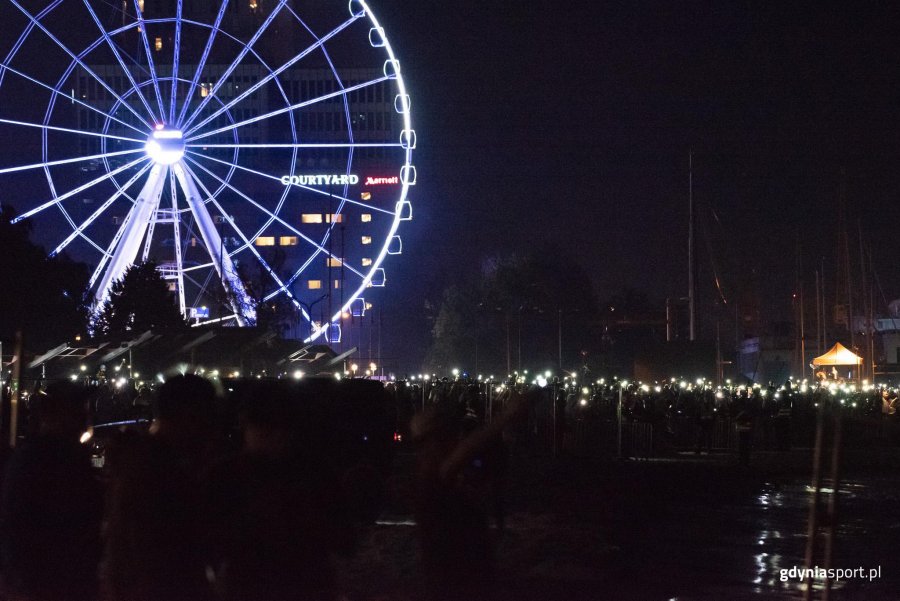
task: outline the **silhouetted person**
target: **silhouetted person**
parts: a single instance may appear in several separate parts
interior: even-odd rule
[[[429,594],[432,599],[484,599],[492,597],[495,567],[493,551],[484,504],[478,493],[465,479],[464,473],[478,456],[494,443],[507,423],[525,408],[524,399],[514,392],[506,404],[505,411],[488,426],[470,433],[465,433],[460,415],[439,407],[416,418],[413,425],[413,433],[420,446],[418,458],[418,488],[416,514],[423,563]]]
[[[149,435],[129,441],[112,458],[112,475],[109,492],[103,580],[107,597],[115,601],[135,601],[168,600],[201,601],[211,596],[205,561],[206,537],[200,480],[206,466],[212,460],[210,447],[215,438],[213,423],[216,394],[211,382],[193,375],[171,377],[158,391],[157,416]]]
[[[98,564],[100,556],[100,527],[103,505],[101,488],[91,467],[89,448],[81,444],[80,438],[85,429],[87,410],[87,390],[72,384],[55,384],[33,401],[35,431],[15,452],[8,465],[2,499],[2,523],[0,527],[0,552],[5,589],[10,598],[40,601],[89,600],[96,598]]]
[[[335,576],[331,558],[340,541],[337,486],[323,462],[301,444],[294,402],[287,388],[264,384],[255,388],[242,413],[243,450],[239,456],[218,466],[211,480],[212,515],[214,519],[211,562],[218,598],[234,601],[332,600],[336,598]]]

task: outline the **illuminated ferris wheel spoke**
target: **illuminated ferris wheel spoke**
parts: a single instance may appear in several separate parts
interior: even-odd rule
[[[231,130],[303,108],[309,106],[362,89],[394,79],[392,76],[385,76],[326,94],[280,109],[220,128],[191,137],[186,138],[186,142],[190,142]]]
[[[237,316],[240,325],[256,325],[256,313],[253,301],[249,296],[229,254],[225,252],[222,240],[208,211],[195,181],[187,172],[187,167],[182,160],[173,165],[173,169],[201,235],[201,238],[223,284],[229,288],[228,301]]]
[[[120,151],[72,158],[14,167],[4,169],[0,169],[0,174],[3,174],[62,165],[114,157],[141,152],[144,149],[132,149],[130,150]]]
[[[273,144],[243,143],[206,144],[200,143],[192,144],[190,143],[185,145],[186,148],[221,148],[225,149],[244,148],[269,149],[284,149],[288,148],[307,149],[368,148],[389,148],[402,147],[401,143],[391,143],[386,142],[382,143],[303,143],[287,144],[277,143]]]
[[[63,51],[67,54],[92,77],[113,97],[119,101],[122,105],[136,116],[140,122],[150,126],[143,117],[130,105],[124,102],[120,96],[100,77],[41,23],[18,3],[17,0],[8,0],[15,6],[33,23]]]
[[[133,142],[142,144],[147,141],[134,138],[75,129],[40,124],[0,118],[0,123],[36,128],[75,134],[89,136]]]
[[[142,157],[132,162],[122,166],[66,193],[60,196],[56,196],[51,200],[46,202],[41,205],[18,216],[12,220],[12,223],[17,223],[34,215],[96,185],[112,178],[116,175],[136,165],[147,158]]]
[[[235,105],[248,97],[283,72],[291,67],[332,38],[355,22],[359,17],[353,16],[333,30],[302,51],[296,56],[291,59],[275,70],[271,72],[238,96],[231,100],[223,106],[189,129],[185,133],[186,137],[198,130]]]
[[[283,226],[316,249],[334,259],[340,259],[326,248],[271,211],[266,208],[250,197],[206,168],[198,162],[190,157],[186,157],[188,161],[195,165],[204,172],[224,185],[252,205]],[[350,266],[346,267],[362,277],[360,273]]]
[[[125,63],[117,46],[106,31],[96,13],[90,4],[90,0],[84,0],[84,3],[94,22],[100,31],[102,36],[112,52],[130,84],[137,94],[151,118],[155,120],[156,116],[151,108],[149,103],[134,79],[131,71]]]
[[[197,177],[190,168],[185,165],[184,167],[193,178],[197,184],[209,199],[211,204],[217,209],[223,219],[228,223],[238,236],[244,243],[244,247],[235,251],[232,255],[247,247],[263,267],[266,272],[279,287],[280,291],[284,291],[291,300],[299,307],[292,295],[285,287],[284,284],[267,262],[256,249],[253,244],[224,209],[215,197]]]
[[[51,257],[57,255],[79,236],[98,218],[120,197],[124,195],[127,190],[153,166],[149,159],[147,165],[145,165],[110,197],[93,213],[55,248],[50,254]]]
[[[171,93],[171,98],[169,108],[169,118],[168,123],[173,124],[175,121],[175,115],[177,100],[178,76],[182,28],[183,0],[178,0],[176,12],[176,25],[174,47]]]
[[[176,179],[172,170],[169,170],[169,178],[170,192],[172,211],[173,238],[173,245],[175,253],[175,260],[177,287],[180,311],[182,315],[186,315],[186,302],[184,288],[183,260],[180,239],[180,217],[178,212],[177,191]]]
[[[166,177],[167,166],[155,162],[150,173],[126,218],[127,224],[119,241],[112,253],[108,267],[104,272],[94,296],[94,311],[99,312],[108,298],[114,282],[122,278],[126,271],[135,261],[140,251],[140,245],[158,208]]]
[[[55,95],[62,96],[71,101],[85,108],[135,131],[142,135],[146,135],[146,130],[141,130],[133,125],[119,119],[110,114],[99,109],[73,96],[69,96],[62,94],[55,88],[28,75],[6,64],[0,63],[0,70],[6,70],[43,88],[51,92]]]
[[[180,128],[203,72],[217,34],[229,3],[229,0],[223,0],[213,25],[201,58],[197,66],[176,123]]]
[[[5,67],[3,63],[9,63],[18,52],[29,36],[34,28],[34,22],[29,22],[25,29],[0,65],[0,85],[2,85],[5,74]],[[56,0],[36,15],[36,19],[40,20],[59,5],[62,0]]]
[[[190,117],[183,123],[178,126],[183,130],[189,128],[191,124],[201,113],[203,109],[207,104],[216,94],[219,89],[226,81],[269,26],[284,6],[287,0],[279,0],[277,5],[263,23],[251,39],[242,49],[234,60],[222,74],[208,95],[202,100],[200,104]]]
[[[140,5],[141,0],[133,0],[133,4],[136,12],[138,27],[143,44],[151,78],[157,101],[160,111],[160,120],[165,121],[165,110],[151,50],[147,31],[143,16],[143,12]]]
[[[394,216],[394,212],[359,201],[351,199],[319,189],[304,185],[298,184],[291,184],[301,189],[327,196],[336,200],[356,205],[370,210]],[[186,154],[190,154],[205,159],[238,169],[268,179],[274,180],[283,184],[282,178],[268,174],[236,164],[192,151],[186,151]]]

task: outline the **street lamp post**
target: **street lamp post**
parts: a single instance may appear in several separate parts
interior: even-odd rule
[[[294,299],[306,312],[309,318],[310,322],[310,328],[309,332],[310,338],[312,335],[312,308],[317,304],[328,297],[328,294],[324,294],[310,304],[305,303],[297,298],[296,294],[294,294]],[[298,316],[298,325],[301,321],[302,314]],[[301,337],[302,339],[302,332],[299,332]],[[298,327],[298,331],[300,328]]]

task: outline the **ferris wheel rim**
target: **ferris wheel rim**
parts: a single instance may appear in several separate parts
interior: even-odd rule
[[[73,54],[47,30],[40,21],[60,5],[63,0],[56,0],[35,16],[30,14],[15,0],[8,0],[28,18],[29,22],[0,66],[0,87],[8,70],[13,74],[23,74],[11,66],[28,37],[38,29],[51,37],[55,43],[73,59],[55,87],[48,86],[32,78],[26,78],[52,91],[42,123],[43,131],[41,148],[45,174],[55,203],[61,209],[73,232],[80,237],[93,220],[76,225],[66,212],[61,200],[63,196],[56,191],[49,167],[56,166],[50,161],[47,134],[49,130],[64,129],[51,124],[54,106],[58,98],[66,96],[61,90],[61,85],[70,77],[76,66],[80,66],[100,82],[100,78],[86,66],[83,60],[107,40],[114,49],[111,37],[136,28],[143,29],[145,47],[147,45],[146,24],[174,23],[179,36],[183,25],[193,25],[211,30],[210,38],[217,34],[222,34],[245,49],[231,65],[232,70],[250,53],[268,73],[277,86],[286,103],[290,103],[277,76],[282,68],[276,68],[277,74],[252,48],[252,42],[245,43],[231,35],[228,31],[218,28],[219,19],[213,24],[184,18],[181,12],[182,2],[178,1],[178,14],[174,17],[144,19],[134,0],[137,21],[110,30],[97,23],[102,35],[77,54]],[[160,111],[160,122],[165,122],[166,107],[162,101],[162,83],[171,82],[171,101],[168,107],[168,120],[194,127],[186,130],[188,136],[195,132],[202,134],[204,126],[213,122],[218,115],[223,114],[229,119],[235,140],[233,147],[234,153],[230,170],[215,192],[206,190],[207,202],[218,204],[219,197],[229,186],[231,176],[240,165],[239,150],[243,147],[254,147],[253,145],[240,143],[238,131],[240,124],[235,124],[228,106],[233,105],[238,101],[224,101],[213,92],[203,98],[202,106],[215,101],[220,105],[218,112],[197,124],[192,123],[199,117],[203,107],[198,107],[192,113],[188,110],[193,92],[189,91],[180,110],[176,104],[178,84],[187,85],[189,90],[194,90],[203,69],[198,69],[191,80],[177,76],[177,58],[172,75],[160,77],[156,74],[148,48],[147,52],[151,79],[137,82],[120,95],[108,88],[110,93],[117,99],[112,109],[105,113],[86,103],[78,102],[89,109],[99,112],[104,119],[102,132],[79,131],[78,135],[91,135],[100,136],[102,150],[106,150],[108,140],[119,138],[119,142],[141,143],[137,138],[129,138],[109,133],[113,122],[142,134],[139,127],[151,125],[137,114],[136,110],[128,101],[133,93],[136,99],[143,98],[143,88],[150,86],[157,97]],[[359,299],[368,287],[372,286],[375,273],[381,271],[392,241],[400,227],[402,207],[404,203],[408,204],[409,188],[415,182],[401,176],[402,184],[393,212],[350,199],[345,186],[344,194],[340,196],[328,195],[339,200],[337,214],[342,212],[347,202],[364,206],[394,216],[380,249],[369,265],[367,274],[351,269],[361,280],[357,288],[347,296],[348,300],[330,317],[328,324],[340,322],[341,316],[350,310],[354,302]],[[278,281],[276,288],[265,296],[264,302],[283,293],[300,308],[306,321],[312,325],[312,318],[293,295],[289,286],[303,273],[313,260],[325,251],[324,244],[334,232],[335,223],[331,222],[322,241],[319,246],[295,272],[283,282]],[[360,19],[367,18],[383,37],[383,48],[391,62],[399,65],[393,48],[366,0],[350,0],[351,19],[343,22],[341,29]],[[107,176],[116,188],[116,198],[123,197],[134,202],[127,190],[151,168],[152,161],[148,164],[145,157],[128,165],[138,167],[138,173],[128,182],[122,185],[116,177],[120,173],[111,166],[109,160],[113,155],[101,157]],[[324,36],[317,36],[284,0],[280,1],[273,15],[286,6],[291,13],[313,37],[316,41],[306,49],[309,53],[319,49],[323,51],[344,96],[344,108],[349,121],[349,111],[346,90],[321,38],[336,35],[334,29]],[[400,143],[368,144],[354,142],[353,131],[348,122],[347,134],[350,138],[348,145],[347,173],[351,171],[353,163],[353,152],[355,148],[377,146],[405,149],[401,170],[412,168],[412,152],[414,145],[403,146],[402,139]],[[280,213],[291,190],[287,185],[276,207],[264,225],[250,238],[244,237],[243,244],[236,249],[227,251],[230,257],[249,250],[255,254],[258,261],[265,265],[265,261],[258,254],[250,241],[266,230]],[[329,147],[325,144],[305,143],[298,141],[298,132],[294,117],[294,108],[284,111],[290,120],[293,143],[290,166],[291,177],[297,167],[297,155],[301,148]],[[404,79],[398,68],[393,77],[385,77],[381,81],[393,81],[399,92],[398,97],[409,98]],[[116,118],[115,115],[120,106],[140,119],[138,128]],[[401,132],[412,132],[411,113],[408,106],[405,111],[400,111],[402,122]],[[197,154],[186,145],[184,161],[186,166],[189,161],[199,167],[199,163],[187,154]],[[307,341],[314,341],[322,335],[327,328],[326,324],[313,332]],[[266,149],[285,146],[260,144],[255,147]],[[257,29],[254,40],[263,35],[265,27]],[[89,0],[84,0],[85,5],[94,17]],[[222,3],[219,15],[224,11],[227,0]],[[156,116],[146,106],[153,122]],[[307,189],[321,193],[325,191],[309,187]],[[176,56],[180,49],[180,42],[175,47]],[[92,246],[103,252],[92,239]],[[323,101],[319,98],[312,100],[310,104]],[[217,83],[221,85],[227,77],[222,77]],[[137,149],[122,152],[123,153],[137,153]],[[201,266],[207,268],[213,266],[211,262]],[[187,142],[196,142],[199,138],[192,138]],[[361,10],[353,12],[356,4]],[[192,175],[197,181],[201,181],[198,176]],[[273,118],[277,115],[269,115],[265,118]],[[205,155],[197,158],[213,158]],[[177,112],[180,117],[172,119]],[[181,273],[189,270],[181,268]],[[148,104],[145,98],[142,104]],[[144,70],[140,63],[135,63]]]

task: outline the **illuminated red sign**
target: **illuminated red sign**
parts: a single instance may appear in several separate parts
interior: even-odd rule
[[[399,176],[394,176],[390,177],[367,177],[365,181],[365,186],[390,185],[399,184],[400,180]]]

